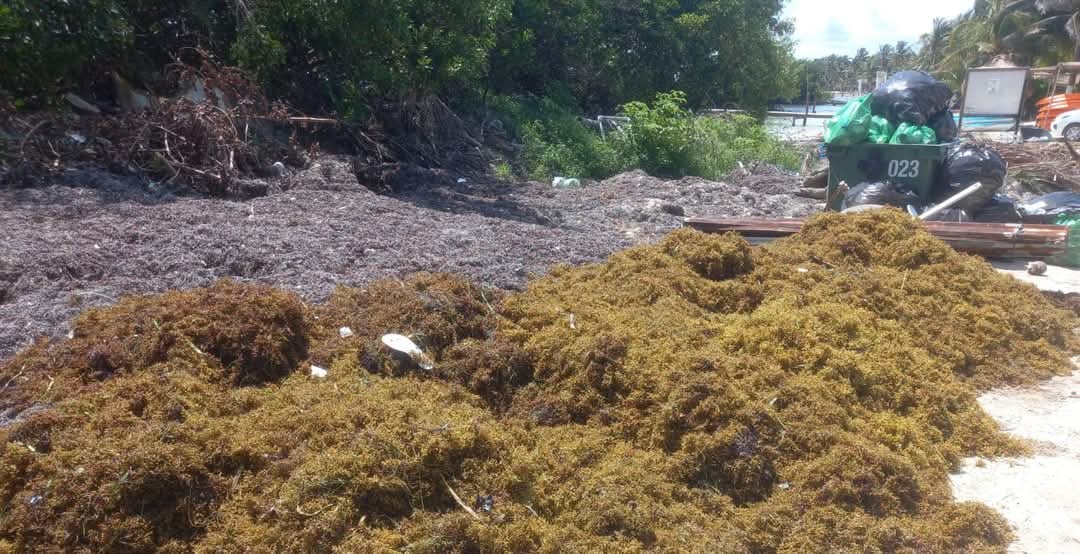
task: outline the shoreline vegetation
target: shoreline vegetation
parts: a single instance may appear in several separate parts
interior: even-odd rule
[[[254,117],[289,124],[277,131],[305,147],[341,150],[385,163],[384,153],[422,133],[435,151],[505,133],[509,148],[488,157],[481,170],[503,176],[603,178],[634,167],[667,177],[693,175],[716,179],[740,162],[763,161],[794,169],[799,154],[768,137],[753,118],[719,122],[689,117],[692,110],[733,102],[756,115],[764,112],[770,98],[792,96],[790,22],[781,19],[782,1],[696,0],[691,2],[590,0],[568,3],[547,0],[413,1],[388,5],[373,1],[311,2],[304,0],[175,0],[153,3],[130,0],[93,0],[79,4],[58,0],[15,0],[0,9],[0,55],[7,59],[2,76],[5,119],[33,110],[64,108],[74,94],[77,106],[113,117],[131,104],[168,104],[154,99],[175,99],[209,67],[247,82],[236,95],[225,86],[233,117]],[[191,163],[157,152],[132,160],[125,151],[111,166],[130,166],[156,180],[180,172],[179,180],[203,181],[199,172],[220,175],[212,162]],[[636,131],[604,138],[579,122],[584,113],[618,114],[636,120]],[[420,145],[390,161],[460,170],[460,161],[442,159]],[[257,151],[282,139],[243,129],[253,166],[290,156]],[[10,154],[0,159],[9,168],[26,130],[15,124],[1,148]],[[349,127],[348,133],[311,132],[309,121],[327,119]],[[169,125],[171,113],[150,121],[199,144],[199,139]],[[137,136],[137,122],[122,120],[118,124]],[[230,187],[213,183],[197,187],[213,193]],[[221,127],[204,116],[201,126]],[[218,156],[217,165],[234,166]],[[465,133],[444,129],[459,125]],[[165,150],[163,138],[154,150]],[[290,153],[302,165],[300,153]]]

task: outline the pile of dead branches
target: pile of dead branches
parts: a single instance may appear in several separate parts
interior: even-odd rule
[[[305,128],[311,119],[299,116],[285,104],[268,100],[257,84],[237,68],[219,66],[203,51],[187,48],[165,69],[165,84],[153,94],[143,93],[145,105],[125,111],[84,102],[80,113],[54,111],[24,114],[0,105],[0,186],[34,186],[45,181],[48,175],[82,163],[104,166],[117,173],[142,175],[149,180],[211,196],[229,197],[238,194],[238,184],[245,178],[275,173],[274,164],[302,166],[317,153],[317,141]]]
[[[1008,163],[1010,176],[1018,181],[1025,190],[1039,194],[1044,194],[1057,191],[1071,191],[1080,192],[1080,155],[1075,146],[1066,142],[1028,142],[1017,144],[995,144],[994,147]]]
[[[227,195],[235,181],[240,175],[253,172],[267,165],[259,150],[251,144],[237,127],[235,110],[227,110],[208,102],[195,104],[185,99],[166,99],[154,108],[119,120],[105,120],[102,133],[114,141],[117,161],[131,165],[154,178],[171,184],[182,178],[194,189],[207,194],[217,196]]]
[[[84,120],[73,114],[59,113],[20,114],[13,110],[0,113],[0,186],[29,187],[39,183],[41,175],[57,171],[76,163],[107,159],[111,145],[95,136]]]
[[[452,174],[456,177],[485,174],[500,147],[487,147],[494,135],[479,141],[472,132],[478,126],[464,120],[436,96],[416,95],[373,101],[363,122],[348,122],[332,117],[309,117],[266,97],[259,86],[240,69],[218,65],[202,50],[186,47],[165,70],[166,78],[153,94],[145,94],[138,109],[85,104],[79,113],[45,113],[26,115],[0,110],[0,179],[0,184],[37,185],[44,175],[83,162],[108,166],[111,171],[144,176],[149,180],[211,196],[230,197],[240,194],[248,178],[280,174],[282,165],[300,167],[318,156],[321,143],[334,150],[355,155],[355,169],[361,181],[374,189],[395,190],[417,167]]]
[[[285,143],[273,140],[274,125],[287,122],[290,116],[288,108],[282,104],[269,101],[254,82],[238,69],[217,66],[204,55],[197,55],[198,64],[178,62],[170,66],[167,73],[174,90],[174,96],[159,100],[149,109],[102,121],[100,133],[114,145],[112,161],[169,184],[180,182],[201,193],[213,196],[232,196],[239,178],[266,172],[275,162],[298,161],[295,139]]]
[[[472,132],[474,127],[460,117],[438,97],[410,95],[400,99],[388,99],[375,104],[367,120],[361,125],[352,126],[348,129],[354,139],[358,153],[356,169],[361,181],[376,188],[392,190],[397,187],[398,174],[404,169],[417,166],[430,169],[449,171],[457,175],[474,175],[486,172],[492,158],[485,143],[475,138]]]

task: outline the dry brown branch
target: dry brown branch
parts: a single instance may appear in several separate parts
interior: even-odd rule
[[[30,138],[33,136],[36,131],[48,122],[48,119],[44,119],[33,126],[29,132],[25,135],[20,144],[20,155],[25,155],[25,147]]]
[[[459,506],[461,507],[475,519],[480,520],[480,516],[470,507],[462,501],[458,494],[454,490],[444,478],[443,480],[445,485],[452,496]]]
[[[1068,140],[1066,139],[1062,141],[1066,147],[1069,151],[1072,157],[1073,161],[1080,162],[1080,156]]]

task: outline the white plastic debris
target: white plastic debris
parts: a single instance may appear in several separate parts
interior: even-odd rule
[[[311,369],[311,376],[316,378],[323,379],[328,376],[328,371],[321,367],[312,364]]]
[[[1041,261],[1035,261],[1028,264],[1026,269],[1029,274],[1036,276],[1042,276],[1046,274],[1048,270],[1048,267],[1046,263]]]
[[[433,369],[434,365],[430,358],[408,337],[398,334],[386,334],[381,339],[384,345],[396,351],[406,354],[418,365],[425,370],[429,370]]]
[[[800,273],[809,273],[809,269],[800,267],[796,270]]]
[[[462,184],[466,184],[468,181],[466,178],[462,177],[460,178],[458,178],[456,182],[460,185]]]
[[[552,182],[553,188],[560,189],[572,189],[581,188],[581,183],[579,179],[573,178],[555,177]]]
[[[346,326],[339,329],[339,336],[342,338],[347,338],[353,336],[354,334],[351,328]]]

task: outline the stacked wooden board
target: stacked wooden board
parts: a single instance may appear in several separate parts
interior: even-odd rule
[[[959,251],[994,258],[1044,258],[1062,254],[1066,250],[1069,228],[1064,226],[985,223],[924,222],[926,229],[933,235]],[[691,218],[686,221],[687,226],[704,232],[715,233],[735,232],[749,239],[770,239],[791,236],[803,227],[804,219],[734,218],[715,219]]]

